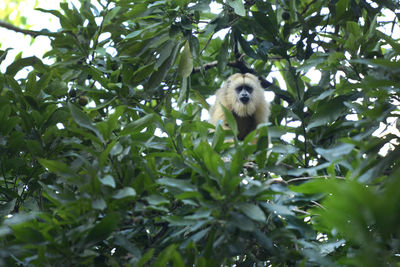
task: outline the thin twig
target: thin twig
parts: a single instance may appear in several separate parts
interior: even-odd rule
[[[244,72],[253,73],[253,74],[256,73],[254,69],[248,67],[242,62],[244,61],[232,61],[227,63],[227,65],[231,67],[237,68]],[[212,61],[214,62],[207,63],[202,66],[193,68],[192,74],[195,73],[200,72],[202,69],[207,70],[215,67],[218,65],[218,61]]]
[[[325,210],[326,208],[322,206],[322,205],[315,201],[310,201],[311,203]]]
[[[214,36],[215,33],[212,33],[211,36],[210,36],[202,50],[200,51],[200,55],[205,51],[211,41],[213,36]]]
[[[310,6],[316,2],[318,1],[316,0],[311,1],[308,5],[307,3],[307,5],[303,11],[302,11],[301,15],[305,15],[303,14],[308,10]]]
[[[308,177],[300,177],[291,179],[286,181],[288,183],[290,183],[298,181],[302,181],[314,179],[325,179],[334,178],[338,179],[345,180],[345,177],[339,176],[332,177],[328,176],[310,176]]]
[[[291,209],[295,212],[307,215],[310,215],[310,213],[299,209],[297,208],[296,208]]]
[[[105,19],[108,13],[109,12],[108,7],[110,3],[111,2],[108,2],[105,8],[105,13],[102,20],[95,37],[93,48],[92,55],[92,60],[94,59],[95,55],[95,51],[97,47],[100,35],[102,32]]]

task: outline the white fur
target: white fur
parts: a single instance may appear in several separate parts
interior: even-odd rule
[[[238,73],[229,77],[222,87],[216,91],[216,100],[214,105],[210,109],[210,123],[216,125],[219,120],[223,120],[225,126],[225,117],[221,105],[231,111],[234,111],[238,116],[243,117],[250,116],[254,114],[257,125],[261,123],[267,122],[270,114],[270,104],[265,100],[264,91],[257,76],[249,73],[243,74]],[[239,101],[235,88],[241,85],[247,85],[253,88],[253,91],[247,104],[244,104]]]

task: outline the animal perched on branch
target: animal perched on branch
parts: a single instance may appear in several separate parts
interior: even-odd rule
[[[243,140],[251,131],[255,130],[258,124],[267,122],[270,114],[270,107],[264,96],[264,90],[258,77],[250,73],[242,74],[238,73],[229,77],[222,87],[216,91],[216,100],[214,105],[210,109],[210,123],[216,125],[219,120],[223,120],[223,128],[228,128],[224,113],[221,105],[231,112],[235,118],[239,130],[238,137],[239,140]]]

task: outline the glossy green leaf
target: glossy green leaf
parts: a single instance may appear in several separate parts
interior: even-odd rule
[[[234,12],[240,16],[244,16],[246,15],[244,5],[242,1],[240,0],[231,0],[233,1],[228,1],[228,3],[234,10]]]
[[[136,195],[136,191],[131,187],[125,187],[125,188],[118,190],[113,196],[114,199],[121,199],[131,197],[135,197]]]
[[[157,70],[150,76],[149,81],[147,87],[150,90],[155,88],[160,85],[160,84],[167,74],[167,73],[175,62],[176,57],[179,49],[179,45],[174,45],[174,47],[170,53],[169,57],[165,60]]]
[[[265,214],[260,207],[254,204],[246,203],[238,203],[236,206],[240,211],[253,220],[260,222],[264,222],[266,221],[266,217]]]
[[[66,164],[62,162],[54,160],[42,159],[38,159],[39,163],[45,168],[52,172],[55,172],[67,174],[74,174],[73,170]]]
[[[34,244],[40,243],[45,241],[45,239],[41,232],[37,231],[38,230],[28,227],[15,226],[17,227],[13,227],[13,233],[17,239],[19,239],[29,243]]]
[[[21,70],[25,67],[30,66],[32,66],[36,68],[40,71],[46,72],[46,68],[45,66],[39,58],[32,56],[34,57],[23,58],[16,61],[7,67],[6,74],[11,76],[15,76],[16,73]]]
[[[115,188],[116,184],[114,178],[110,175],[105,175],[104,177],[99,179],[100,181],[103,185],[108,186],[114,188]]]
[[[224,113],[226,121],[230,128],[233,132],[235,136],[239,133],[237,126],[236,120],[235,119],[231,111],[230,111],[223,106],[221,104],[221,107]]]
[[[195,189],[195,188],[189,181],[174,179],[166,178],[162,178],[157,180],[157,183],[163,185],[171,187],[176,188],[183,191],[194,191]]]
[[[140,131],[144,128],[151,125],[158,120],[155,114],[148,114],[130,123],[122,130],[120,134],[123,135],[125,135]]]
[[[192,72],[193,68],[193,60],[192,55],[188,41],[185,42],[184,48],[181,54],[180,62],[178,67],[178,71],[183,78],[187,78]]]
[[[86,114],[80,109],[70,102],[68,102],[68,107],[70,111],[73,118],[78,125],[94,132],[100,140],[101,142],[105,142],[101,134],[94,124],[93,123],[89,116]]]

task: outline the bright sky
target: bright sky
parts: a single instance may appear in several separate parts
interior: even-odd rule
[[[22,57],[36,56],[41,58],[45,52],[50,50],[50,41],[48,37],[42,36],[36,37],[32,44],[32,38],[29,36],[9,30],[0,27],[0,49],[4,50],[8,48],[13,48],[8,53],[6,60],[0,65],[0,71],[4,72],[7,66],[12,63],[16,55],[22,51]],[[26,1],[18,7],[19,10],[23,16],[27,17],[27,24],[32,25],[31,30],[40,30],[46,28],[51,31],[56,31],[61,27],[57,18],[50,14],[34,10],[35,8],[35,1]],[[40,0],[37,7],[45,9],[59,9],[59,4],[62,0]],[[0,2],[0,9],[4,8],[5,3]],[[12,19],[13,14],[11,14]]]

